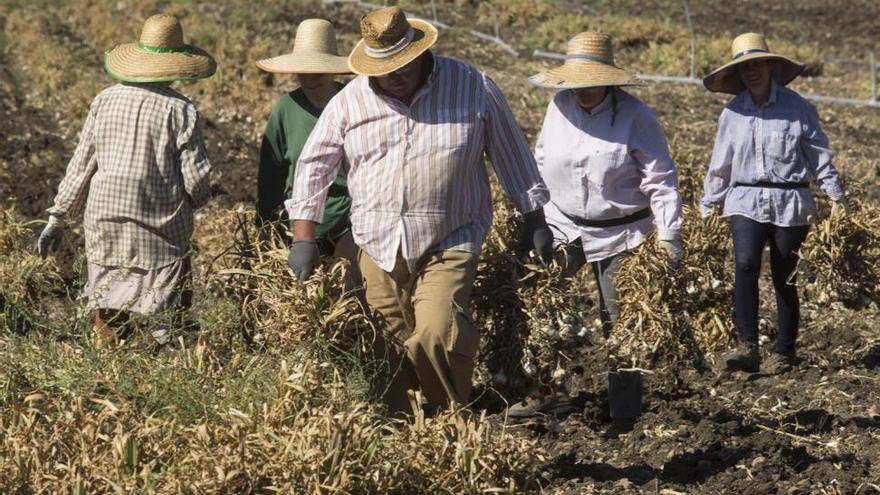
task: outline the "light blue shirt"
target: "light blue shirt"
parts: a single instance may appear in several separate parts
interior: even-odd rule
[[[817,181],[820,188],[833,200],[841,200],[844,195],[837,172],[832,163],[832,154],[827,137],[822,130],[815,107],[795,92],[772,82],[769,99],[765,105],[757,107],[748,91],[742,92],[727,105],[719,118],[718,131],[710,164],[704,183],[704,195],[701,201],[701,211],[704,217],[709,215],[713,206],[723,206],[723,216],[742,215],[756,221],[781,226],[807,225],[816,213],[816,206],[810,188],[787,189],[743,186],[738,184],[753,184],[758,182],[795,183]]]

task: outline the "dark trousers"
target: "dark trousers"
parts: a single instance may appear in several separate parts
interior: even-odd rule
[[[798,260],[798,250],[805,239],[809,230],[809,225],[788,227],[781,227],[768,223],[760,223],[741,215],[734,215],[729,218],[734,247],[735,273],[734,301],[737,335],[739,342],[758,343],[758,309],[759,305],[758,286],[763,250],[769,241],[771,272],[776,295],[778,322],[778,334],[774,351],[780,353],[794,352],[799,326],[799,302],[795,280],[796,274],[795,270]]]
[[[613,325],[620,317],[620,307],[618,301],[618,293],[613,280],[619,268],[625,252],[597,261],[590,263],[599,291],[599,312],[604,336],[608,338]],[[563,249],[564,257],[563,268],[563,276],[568,277],[574,276],[586,262],[581,240],[577,239],[576,241],[567,245]]]

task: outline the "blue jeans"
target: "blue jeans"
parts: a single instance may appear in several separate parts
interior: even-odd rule
[[[758,286],[763,250],[769,241],[771,273],[776,295],[778,322],[778,335],[774,350],[778,353],[794,353],[799,324],[799,300],[795,284],[798,250],[808,234],[810,225],[783,227],[758,222],[744,216],[734,215],[729,218],[734,247],[735,269],[734,299],[737,336],[740,342],[758,344],[758,313],[759,301]]]

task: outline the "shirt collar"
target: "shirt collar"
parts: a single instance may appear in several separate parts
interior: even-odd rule
[[[778,91],[778,86],[776,82],[771,77],[769,96],[767,101],[762,107],[766,107],[776,103],[777,99]],[[749,109],[755,110],[759,109],[758,105],[754,101],[750,92],[746,89],[746,104]]]

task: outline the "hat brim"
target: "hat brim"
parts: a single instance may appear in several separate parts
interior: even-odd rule
[[[753,53],[741,57],[722,66],[703,78],[703,85],[710,91],[737,95],[747,89],[739,76],[737,69],[738,65],[748,61],[764,59],[777,64],[778,70],[774,72],[776,83],[784,86],[788,84],[804,71],[805,65],[778,54],[768,53]]]
[[[350,68],[355,74],[369,76],[381,76],[386,75],[410,63],[435,44],[439,33],[436,28],[428,22],[417,19],[408,19],[409,23],[415,32],[413,39],[403,50],[389,57],[383,58],[370,57],[365,50],[364,39],[360,40],[354,48],[348,58]]]
[[[288,74],[348,74],[352,73],[346,57],[323,53],[292,53],[256,61],[257,67],[266,72]]]
[[[117,46],[109,52],[105,52],[104,63],[105,72],[113,79],[123,82],[167,82],[185,80],[199,80],[212,76],[216,71],[216,63],[209,53],[191,44],[181,48],[182,51],[166,52],[157,52],[149,51],[139,47],[137,43],[128,43]]]
[[[542,88],[553,89],[573,89],[610,86],[628,86],[643,85],[644,83],[632,74],[615,66],[599,62],[587,60],[566,60],[563,65],[531,76],[528,80],[534,85]]]

